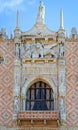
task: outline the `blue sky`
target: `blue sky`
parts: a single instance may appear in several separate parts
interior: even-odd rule
[[[2,27],[6,28],[7,32],[10,33],[10,29],[14,30],[16,26],[16,11],[19,10],[20,16],[20,27],[22,31],[26,31],[33,27],[33,26],[35,23],[37,15],[39,3],[40,3],[40,0],[0,0],[0,30]],[[43,0],[46,10],[45,22],[48,27],[49,28],[54,31],[57,31],[59,29],[60,9],[62,9],[64,14],[64,26],[66,30],[68,30],[69,35],[71,31],[71,29],[73,26],[77,28],[77,32],[78,30],[78,0]]]

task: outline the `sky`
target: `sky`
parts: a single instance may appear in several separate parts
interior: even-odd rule
[[[21,31],[25,31],[24,32],[32,28],[36,21],[37,13],[38,13],[38,9],[40,1],[41,0],[0,0],[0,31],[2,27],[5,28],[6,28],[8,34],[10,34],[10,31],[15,29],[16,25],[16,14],[17,10],[19,10],[20,20],[20,27]],[[68,34],[70,35],[72,26],[73,27],[77,27],[76,28],[78,32],[78,0],[42,0],[45,6],[45,23],[49,29],[51,29],[53,31],[58,31],[60,24],[60,12],[61,8],[63,10],[64,20],[64,26],[65,30],[68,30]]]

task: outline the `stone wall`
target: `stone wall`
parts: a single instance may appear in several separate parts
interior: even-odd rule
[[[6,126],[9,125],[7,126],[11,125],[12,121],[13,107],[13,89],[14,81],[13,83],[14,79],[13,80],[14,76],[14,45],[12,41],[11,42],[9,41],[5,41],[0,39],[0,52],[3,58],[3,60],[0,65],[0,124],[5,126],[6,124]]]
[[[66,45],[66,87],[67,91],[66,98],[66,106],[67,120],[67,124],[68,126],[72,126],[74,127],[78,126],[78,42],[67,42]]]
[[[4,62],[0,63],[0,124],[6,126],[12,126],[13,118],[13,96],[14,78],[14,45],[12,41],[7,41],[1,40],[0,45],[0,55],[4,56],[3,57],[3,61]],[[78,126],[78,43],[76,42],[66,42],[66,112],[67,126],[72,126],[69,128],[70,127],[63,128],[61,129],[68,130],[74,130],[78,129],[74,127]],[[39,72],[41,78],[41,74],[40,70],[37,70],[37,74]],[[23,72],[22,78],[26,77]],[[52,78],[52,82],[57,80],[55,79],[57,78],[53,79]],[[23,70],[25,66],[26,67],[24,63]],[[48,77],[48,75],[44,77]],[[50,77],[52,76],[50,73]],[[2,127],[0,128],[1,130],[2,128]],[[51,66],[53,67],[52,64]],[[33,62],[32,64],[34,64]],[[27,72],[29,72],[28,70]],[[47,72],[48,74],[48,71]],[[36,77],[36,74],[35,75]]]

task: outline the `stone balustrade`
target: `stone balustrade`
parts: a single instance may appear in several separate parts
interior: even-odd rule
[[[18,114],[17,118],[20,120],[27,119],[25,120],[30,119],[44,119],[49,120],[47,119],[55,120],[59,120],[59,112],[57,111],[20,111]]]

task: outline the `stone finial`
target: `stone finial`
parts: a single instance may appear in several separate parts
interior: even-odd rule
[[[64,29],[63,20],[63,12],[61,8],[60,13],[60,29]]]
[[[14,37],[19,37],[19,36],[21,33],[19,22],[19,11],[17,10],[16,23],[16,27],[14,31]]]
[[[72,27],[71,32],[71,34],[73,34],[77,35],[77,31],[75,27]]]
[[[74,40],[75,39],[77,38],[77,31],[75,27],[72,27],[71,32],[71,36]]]
[[[16,22],[16,28],[19,29],[19,11],[17,10]]]
[[[12,29],[10,27],[10,39],[12,39],[13,38]]]

